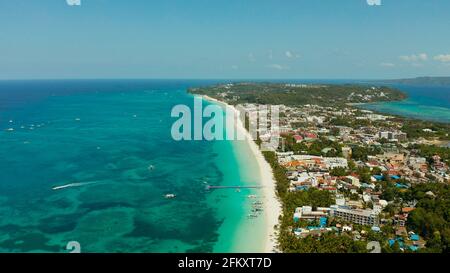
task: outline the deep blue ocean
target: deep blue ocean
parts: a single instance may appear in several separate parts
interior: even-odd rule
[[[259,183],[249,155],[241,143],[196,141],[173,141],[170,131],[174,119],[170,115],[173,106],[178,104],[193,105],[193,97],[185,92],[187,87],[214,83],[210,81],[142,80],[80,80],[76,81],[0,81],[0,252],[67,252],[66,246],[69,241],[79,241],[82,252],[220,252],[261,250],[264,223],[263,219],[248,220],[246,216],[251,208],[251,200],[245,197],[256,192],[247,189],[239,192],[225,190],[212,192],[204,190],[206,185],[240,185]],[[253,224],[253,233],[243,240],[242,229]],[[78,186],[55,190],[51,188],[79,182]],[[165,199],[165,194],[177,194],[175,199]]]

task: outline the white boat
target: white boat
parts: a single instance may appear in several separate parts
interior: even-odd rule
[[[172,199],[176,197],[176,195],[174,194],[166,194],[165,197],[167,199]]]

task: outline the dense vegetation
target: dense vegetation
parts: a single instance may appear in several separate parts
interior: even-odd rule
[[[450,124],[439,123],[435,122],[424,121],[413,119],[405,119],[399,118],[397,119],[403,123],[401,130],[406,133],[410,139],[416,139],[421,137],[426,138],[437,138],[443,140],[450,140],[450,135],[449,137],[450,129]]]
[[[205,95],[212,97],[224,99],[228,102],[234,104],[247,103],[270,104],[282,104],[288,106],[304,105],[309,104],[328,106],[331,100],[335,105],[351,103],[359,103],[401,100],[407,97],[402,91],[387,87],[371,87],[360,85],[308,85],[298,86],[282,84],[266,83],[237,83],[232,85],[218,85],[214,86],[188,89],[190,93]]]
[[[296,154],[306,154],[320,156],[324,156],[333,157],[342,156],[342,147],[338,142],[332,141],[324,137],[319,138],[314,141],[309,143],[305,142],[296,143],[293,138],[293,134],[288,134],[284,136],[285,142],[285,147],[287,151],[292,151]]]
[[[417,200],[416,209],[409,214],[407,225],[409,230],[413,231],[423,237],[427,241],[426,248],[421,250],[425,252],[442,252],[446,253],[450,252],[449,244],[450,242],[450,227],[449,222],[450,218],[450,187],[448,184],[438,183],[414,184],[409,189],[400,189],[394,186],[395,184],[388,180],[384,180],[377,184],[377,189],[382,188],[383,193],[382,198],[388,201],[397,201],[388,205],[383,212],[393,215],[398,212],[405,203]],[[400,181],[395,183],[408,183],[408,181]],[[387,248],[388,251],[397,252],[392,249]]]
[[[434,145],[415,145],[411,148],[417,150],[419,156],[425,157],[428,161],[429,163],[433,163],[432,157],[435,155],[439,155],[441,157],[442,161],[447,162],[445,163],[450,164],[450,148],[446,147],[442,147]]]
[[[302,239],[296,238],[292,233],[288,234],[287,232],[281,234],[280,239],[281,245],[285,253],[363,253],[367,252],[366,247],[367,243],[360,241],[354,241],[352,237],[348,235],[338,235],[331,233],[324,233],[321,237],[317,238],[310,236]]]
[[[416,209],[409,214],[407,225],[409,230],[413,231],[421,236],[427,241],[426,248],[421,251],[430,252],[439,252],[450,253],[450,227],[449,223],[450,217],[450,185],[439,183],[415,184],[409,189],[399,189],[393,186],[393,183],[385,181],[380,184],[383,188],[383,198],[389,201],[396,200],[399,204],[415,200],[417,201]],[[400,208],[390,205],[384,209],[386,213],[395,214]]]
[[[450,253],[450,227],[449,223],[450,219],[450,188],[448,184],[442,184],[434,183],[432,184],[423,184],[415,185],[410,191],[410,198],[418,201],[416,208],[408,217],[408,227],[423,236],[427,241],[427,251]],[[431,192],[433,195],[426,194]]]

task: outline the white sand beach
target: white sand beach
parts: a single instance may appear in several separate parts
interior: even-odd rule
[[[260,252],[269,253],[280,251],[277,248],[277,237],[275,227],[278,223],[279,216],[281,213],[281,204],[276,194],[276,182],[274,178],[272,169],[268,162],[265,159],[261,151],[257,145],[253,140],[249,132],[246,130],[244,125],[240,119],[236,119],[238,120],[236,127],[237,130],[245,136],[246,142],[252,152],[259,167],[261,180],[261,184],[263,187],[264,207],[267,230],[267,236],[265,246]],[[206,96],[201,96],[203,99],[214,102],[228,108],[231,108],[237,115],[238,111],[235,107],[219,100]]]

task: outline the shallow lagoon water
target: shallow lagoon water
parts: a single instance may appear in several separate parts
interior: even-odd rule
[[[421,86],[399,85],[392,85],[395,87],[407,93],[408,97],[406,100],[393,102],[373,103],[362,105],[362,107],[371,110],[408,117],[439,122],[450,123],[450,87],[442,86],[438,87],[432,86]]]

